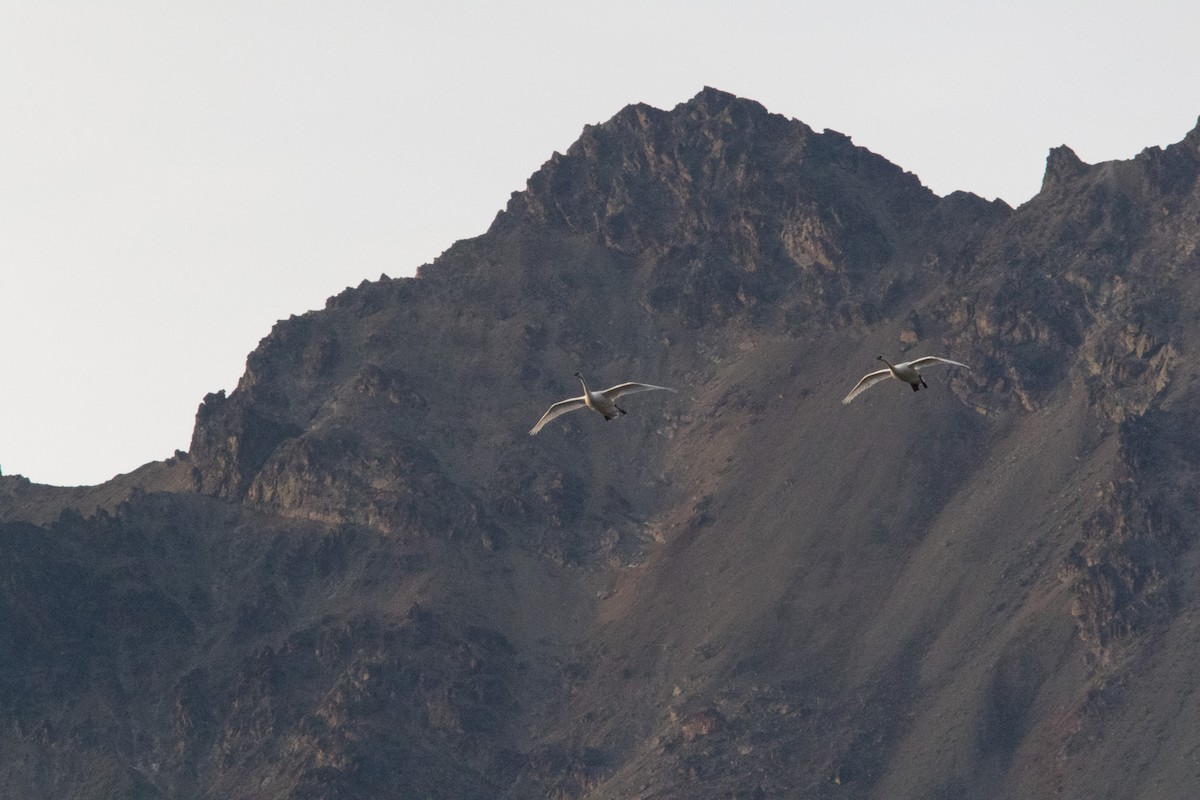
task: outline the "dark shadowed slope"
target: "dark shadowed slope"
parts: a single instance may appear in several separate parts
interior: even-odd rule
[[[1086,166],[1064,147],[1051,151],[1042,193],[1017,210],[961,193],[937,198],[912,176],[833,131],[820,132],[709,88],[671,111],[631,105],[548,161],[481,237],[457,243],[415,279],[368,281],[331,299],[324,310],[280,322],[253,353],[236,391],[204,398],[189,454],[104,486],[67,493],[0,478],[0,647],[0,787],[30,797],[850,798],[1179,798],[1199,787],[1197,683],[1196,415],[1200,288],[1200,131],[1129,161]],[[525,434],[551,401],[573,391],[575,369],[602,385],[630,378],[681,389],[629,398],[627,417],[569,414],[532,439]],[[974,369],[929,371],[926,392],[889,382],[844,407],[838,402],[878,355],[949,355]]]

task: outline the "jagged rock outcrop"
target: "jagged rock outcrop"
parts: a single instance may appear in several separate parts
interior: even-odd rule
[[[0,788],[25,797],[729,797],[1150,798],[1194,791],[1196,659],[1197,375],[1200,293],[1200,126],[1178,143],[1122,162],[1086,165],[1066,146],[1051,150],[1041,193],[1016,210],[962,192],[939,198],[883,157],[724,92],[708,89],[670,111],[631,105],[551,158],[480,237],[457,243],[415,278],[366,281],[331,298],[324,309],[280,321],[252,354],[236,390],[203,398],[189,452],[101,487],[61,490],[0,477]],[[581,367],[597,382],[638,377],[681,390],[634,397],[619,422],[570,414],[532,440],[525,432]],[[930,373],[928,392],[877,390],[849,407],[837,402],[880,352],[950,355],[973,369]]]

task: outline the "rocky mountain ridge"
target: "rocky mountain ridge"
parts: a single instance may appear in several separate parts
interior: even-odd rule
[[[885,158],[724,92],[708,89],[670,111],[631,105],[551,158],[480,237],[457,243],[415,278],[371,281],[332,297],[323,310],[279,322],[250,357],[237,389],[204,398],[189,451],[101,487],[65,491],[0,477],[0,643],[10,655],[0,672],[1,787],[28,797],[781,797],[1181,797],[1199,785],[1194,615],[1197,576],[1194,352],[1200,299],[1200,131],[1124,162],[1085,165],[1065,146],[1051,151],[1041,193],[1017,210],[961,192],[939,198]],[[530,439],[525,433],[549,403],[574,391],[570,374],[581,367],[595,383],[637,378],[681,389],[630,398],[629,415],[611,423],[574,413]],[[947,354],[973,367],[929,373],[930,390],[914,395],[885,384],[844,407],[838,401],[879,353]]]

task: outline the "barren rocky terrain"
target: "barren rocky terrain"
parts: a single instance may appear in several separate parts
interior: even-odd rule
[[[630,105],[546,162],[480,237],[456,243],[414,278],[366,281],[331,298],[324,309],[280,321],[251,355],[236,390],[203,398],[189,450],[97,487],[61,488],[0,479],[0,795],[34,798],[889,798],[1181,798],[1200,791],[1200,549],[1195,548],[1200,454],[1200,252],[1200,129],[1125,161],[1086,165],[1065,145],[1049,152],[1042,192],[1018,209],[960,192],[940,198],[881,156],[715,89],[669,110]],[[679,389],[630,396],[618,421],[579,411],[526,435],[549,403],[575,393],[578,369],[600,387],[632,378]],[[926,392],[888,381],[844,407],[841,399],[877,356],[947,355],[973,369],[931,368]]]

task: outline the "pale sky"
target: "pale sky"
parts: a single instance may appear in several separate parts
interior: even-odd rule
[[[1139,2],[828,2],[458,2],[63,0],[5,0],[0,18],[0,470],[47,484],[93,484],[188,447],[197,406],[206,392],[235,388],[247,355],[278,319],[323,306],[326,297],[378,275],[409,276],[457,240],[478,235],[553,151],[565,151],[583,130],[636,101],[671,109],[708,85],[759,101],[774,112],[841,133],[915,174],[939,195],[962,189],[1019,206],[1038,190],[1048,149],[1066,143],[1088,162],[1131,158],[1145,147],[1180,141],[1200,116],[1200,4],[1180,0]]]

